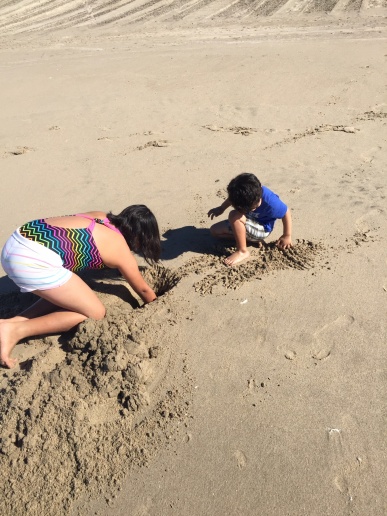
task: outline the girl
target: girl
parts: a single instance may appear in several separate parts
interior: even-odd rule
[[[92,211],[76,215],[34,220],[18,228],[6,242],[1,255],[1,262],[4,270],[8,275],[20,288],[21,292],[32,292],[42,298],[21,314],[13,318],[0,321],[0,363],[9,368],[15,367],[17,361],[10,357],[11,351],[21,339],[39,335],[66,332],[89,317],[98,320],[105,316],[105,307],[93,291],[75,272],[87,269],[117,268],[146,304],[156,299],[156,294],[143,278],[131,250],[141,251],[148,263],[157,262],[160,256],[161,248],[158,224],[152,212],[145,205],[132,205],[123,210],[119,215],[97,211]]]

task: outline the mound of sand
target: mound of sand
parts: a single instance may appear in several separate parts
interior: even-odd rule
[[[20,369],[9,378],[8,385],[1,390],[0,407],[1,428],[0,439],[0,463],[3,474],[8,480],[4,485],[1,507],[1,514],[59,514],[69,506],[70,501],[86,488],[91,492],[108,487],[117,488],[129,465],[146,463],[153,451],[167,443],[171,432],[184,417],[188,395],[182,404],[182,384],[178,389],[166,375],[174,345],[172,331],[177,318],[167,292],[177,283],[179,277],[165,269],[157,268],[144,274],[159,294],[167,294],[150,305],[130,310],[127,303],[116,302],[103,321],[86,320],[74,334],[60,338],[61,345],[49,338],[35,343],[43,349],[34,357],[21,363]],[[9,301],[15,301],[17,294],[3,296],[3,306],[10,306]],[[160,315],[167,310],[169,315],[163,316],[163,332],[159,329]]]

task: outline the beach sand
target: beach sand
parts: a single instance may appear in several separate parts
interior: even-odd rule
[[[0,467],[2,474],[1,515],[7,515],[256,516],[383,516],[387,513],[386,366],[386,230],[387,103],[386,98],[386,1],[196,2],[32,2],[0,6],[1,184],[2,189],[0,245],[23,221],[94,209],[118,211],[130,204],[144,203],[154,211],[162,231],[162,266],[151,269],[139,258],[144,274],[160,295],[157,301],[139,309],[138,300],[115,271],[84,275],[108,308],[104,321],[87,321],[70,334],[31,339],[14,348],[19,367],[0,370]],[[221,262],[232,246],[211,240],[207,211],[223,202],[229,179],[244,171],[253,172],[292,209],[294,248],[281,252],[274,245],[281,232],[280,220],[262,248],[250,246],[251,259],[230,270]],[[1,270],[0,285],[0,317],[10,317],[33,302],[33,295],[19,294]]]

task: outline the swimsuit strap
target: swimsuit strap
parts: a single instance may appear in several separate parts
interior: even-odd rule
[[[120,230],[111,224],[108,218],[107,217],[103,219],[96,219],[97,222],[101,221],[103,225],[104,225],[110,229],[116,232],[121,235],[122,234]]]
[[[96,220],[93,218],[87,215],[83,214],[78,214],[74,215],[77,216],[85,218],[91,221],[92,221],[88,227],[86,228],[92,232],[95,226]]]
[[[89,216],[85,214],[76,214],[75,216],[83,217],[92,221],[88,228],[92,232],[95,226],[95,222],[103,225],[116,232],[121,235],[121,233],[119,229],[112,225],[107,217],[103,218],[104,219],[98,218],[94,218]]]

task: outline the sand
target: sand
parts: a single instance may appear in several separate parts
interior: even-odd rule
[[[385,82],[386,50],[386,3],[382,1],[226,2],[99,2],[11,2],[0,5],[0,59],[2,192],[0,246],[18,225],[33,218],[98,209],[117,211],[130,204],[145,203],[155,212],[162,232],[162,265],[152,269],[137,257],[146,277],[161,296],[144,308],[115,271],[83,275],[108,307],[104,321],[87,321],[68,334],[31,339],[18,345],[14,351],[20,365],[13,370],[0,370],[0,466],[2,477],[1,515],[238,515],[270,516],[385,515],[387,511],[386,378],[386,164],[387,112]],[[233,245],[212,241],[207,211],[223,202],[228,181],[243,170],[253,172],[288,204],[293,214],[293,249],[281,252],[274,245],[282,230],[280,221],[263,247],[250,246],[251,259],[231,270],[222,264]],[[0,287],[0,317],[9,317],[34,301],[33,295],[20,295],[1,270]]]

